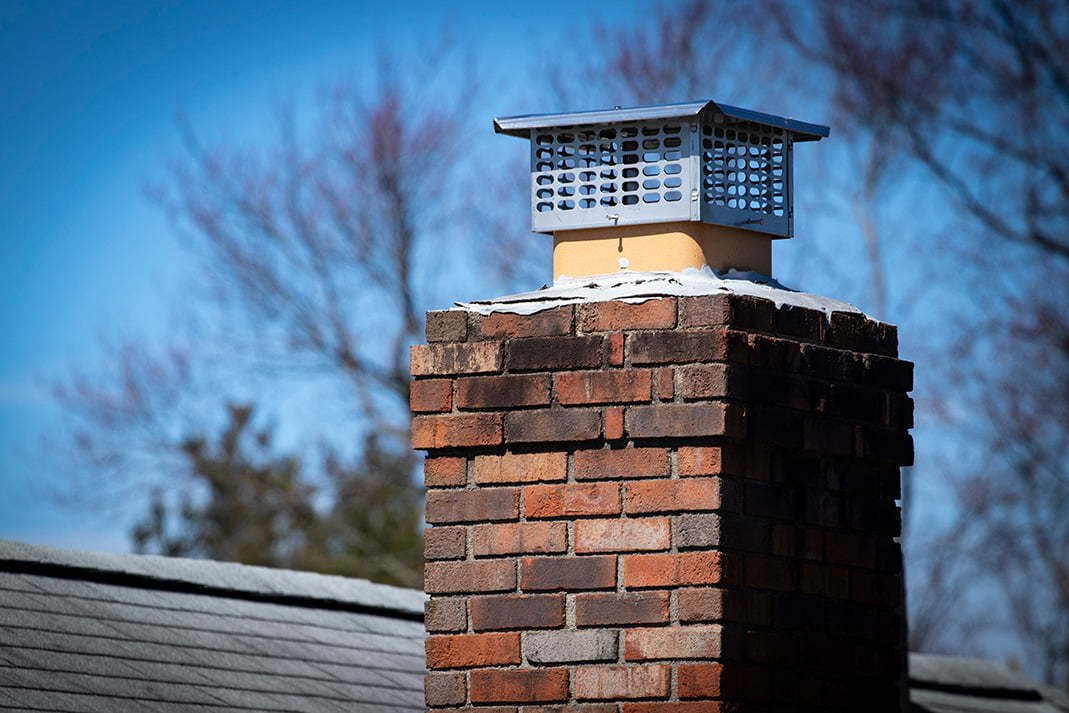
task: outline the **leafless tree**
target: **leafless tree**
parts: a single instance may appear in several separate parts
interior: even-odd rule
[[[151,194],[168,212],[199,267],[187,301],[177,307],[184,328],[171,332],[166,349],[138,340],[107,350],[100,366],[81,364],[54,389],[66,418],[60,442],[72,451],[91,491],[121,484],[143,492],[152,475],[203,473],[206,458],[215,466],[232,461],[195,444],[228,443],[227,403],[249,404],[307,439],[310,435],[275,403],[287,393],[316,383],[329,394],[314,411],[315,437],[324,444],[319,465],[303,457],[300,478],[376,478],[378,473],[410,472],[415,462],[408,446],[408,346],[421,337],[424,310],[440,303],[434,296],[453,256],[445,227],[459,204],[457,159],[469,140],[467,109],[476,82],[464,60],[445,47],[406,56],[403,64],[384,54],[367,82],[340,81],[322,92],[310,119],[293,109],[278,112],[278,139],[256,145],[204,140],[183,121],[184,151]],[[419,553],[397,579],[419,585]],[[357,540],[357,503],[347,506],[350,545]],[[356,482],[323,488],[319,493],[355,494]],[[335,502],[319,503],[323,519],[340,514]],[[221,545],[197,553],[224,557],[230,550]],[[385,561],[392,553],[352,547]],[[164,493],[185,494],[188,480]],[[419,521],[402,523],[418,538]],[[248,473],[273,472],[250,466]]]
[[[969,590],[997,592],[1005,606],[1000,647],[1012,630],[1023,646],[1025,659],[1050,682],[1069,686],[1068,522],[1069,420],[1065,407],[1069,386],[1069,320],[1065,309],[1069,296],[1069,116],[1069,5],[1051,0],[1008,2],[1001,0],[877,0],[873,2],[818,2],[803,9],[777,2],[770,6],[784,40],[831,78],[834,114],[897,160],[899,185],[918,179],[939,186],[953,217],[943,221],[952,231],[930,230],[926,240],[936,242],[939,265],[955,267],[951,286],[962,306],[957,314],[939,310],[940,332],[923,335],[933,374],[928,395],[954,440],[979,457],[948,461],[946,475],[960,508],[942,536],[953,538],[939,555],[929,550],[926,575],[962,569],[952,556],[969,563]],[[941,622],[912,622],[919,631],[955,624],[953,612],[943,610]],[[938,595],[951,601],[969,596],[960,585]]]

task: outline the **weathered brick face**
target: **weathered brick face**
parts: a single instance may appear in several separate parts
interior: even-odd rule
[[[912,364],[898,359],[895,328],[852,314],[819,312],[736,295],[654,299],[638,305],[612,302],[558,307],[532,315],[431,312],[426,325],[429,344],[412,349],[413,443],[427,452],[426,613],[427,705],[439,713],[463,709],[475,713],[640,713],[898,711],[904,662],[899,511],[899,467],[912,462]]]

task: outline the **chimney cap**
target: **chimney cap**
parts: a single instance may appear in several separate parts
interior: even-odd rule
[[[829,136],[831,129],[827,126],[803,122],[789,118],[720,103],[713,100],[699,100],[690,102],[549,114],[534,114],[495,118],[493,124],[496,133],[529,139],[532,129],[536,129],[650,120],[694,117],[711,110],[730,118],[778,127],[790,132],[794,141],[816,141]]]

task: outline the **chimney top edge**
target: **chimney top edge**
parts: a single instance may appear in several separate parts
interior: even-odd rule
[[[532,314],[560,306],[609,301],[639,303],[663,297],[696,296],[719,294],[739,294],[772,300],[778,307],[786,305],[822,311],[830,321],[833,312],[845,312],[866,315],[856,307],[846,302],[785,287],[773,278],[758,273],[730,270],[720,275],[706,266],[699,270],[691,268],[678,272],[642,272],[625,270],[615,273],[575,278],[562,276],[552,284],[533,291],[483,300],[456,303],[455,309],[486,315],[494,313]]]

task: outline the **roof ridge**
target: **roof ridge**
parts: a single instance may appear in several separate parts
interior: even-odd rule
[[[363,579],[206,560],[146,555],[89,552],[0,540],[0,571],[27,573],[142,588],[203,594],[297,606],[376,613],[401,618],[417,620],[422,618],[425,595],[421,591],[371,582]]]

